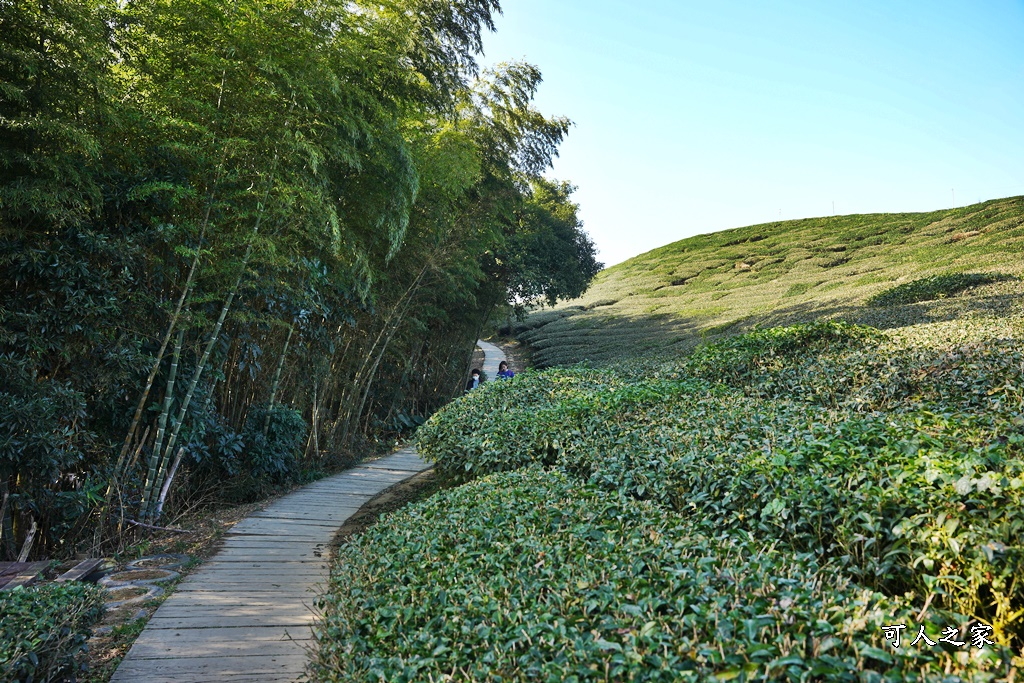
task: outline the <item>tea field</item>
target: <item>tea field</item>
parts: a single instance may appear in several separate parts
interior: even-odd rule
[[[502,330],[531,344],[536,364],[543,367],[586,361],[605,362],[644,353],[679,354],[697,344],[760,327],[779,326],[828,318],[860,322],[885,328],[905,325],[908,316],[920,321],[950,318],[949,310],[915,306],[909,300],[897,315],[863,306],[872,297],[894,286],[926,277],[968,273],[1006,273],[1020,275],[1024,269],[1024,197],[1014,197],[951,210],[926,213],[837,216],[757,225],[689,238],[652,251],[602,271],[583,297],[535,313],[523,322],[509,321]]]
[[[417,435],[420,449],[455,486],[394,514],[341,549],[319,628],[319,650],[311,671],[317,680],[410,681],[1014,681],[1024,664],[1024,285],[1020,278],[1021,199],[915,217],[886,217],[892,230],[849,216],[844,230],[806,229],[786,245],[781,234],[729,245],[739,237],[760,235],[762,226],[694,239],[711,244],[691,258],[684,243],[656,250],[665,273],[641,266],[650,254],[609,270],[581,307],[544,312],[548,322],[525,321],[547,362],[585,357],[602,362],[528,372],[473,392],[434,415]],[[755,248],[779,254],[774,280],[735,268],[686,282],[706,289],[684,301],[662,297],[670,315],[634,318],[644,330],[673,329],[644,345],[628,340],[603,311],[627,310],[655,297],[639,283],[678,275],[688,262]],[[844,243],[849,275],[771,300],[812,272],[808,264],[783,265],[796,253],[815,254],[818,245]],[[719,296],[725,310],[698,323],[681,312]],[[847,229],[873,233],[891,249],[853,248]],[[561,346],[559,335],[572,328],[588,341]],[[595,305],[613,289],[622,288],[617,304]],[[732,317],[746,322],[715,331],[713,322]]]

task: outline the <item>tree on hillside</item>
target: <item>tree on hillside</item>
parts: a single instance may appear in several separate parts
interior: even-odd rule
[[[594,276],[602,269],[603,264],[597,262],[595,246],[583,229],[582,221],[578,217],[578,205],[571,201],[571,195],[575,188],[567,182],[550,181],[542,177],[531,180],[530,191],[518,215],[519,225],[514,237],[514,247],[511,251],[517,261],[508,268],[509,294],[517,301],[531,301],[539,298],[553,306],[557,300],[577,298],[586,290]]]

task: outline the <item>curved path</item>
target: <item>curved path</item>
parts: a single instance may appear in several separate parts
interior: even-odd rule
[[[284,497],[232,527],[221,550],[177,586],[174,592],[157,610],[112,677],[111,683],[283,682],[300,680],[305,670],[315,616],[310,606],[328,580],[328,544],[344,522],[368,501],[386,489],[430,467],[412,448],[408,448],[316,482]],[[504,354],[494,345],[479,341],[485,353],[484,372],[493,380]]]
[[[482,340],[478,340],[476,345],[484,351],[485,359],[481,368],[487,380],[492,381],[497,377],[498,367],[500,362],[506,360],[504,352],[498,347]]]

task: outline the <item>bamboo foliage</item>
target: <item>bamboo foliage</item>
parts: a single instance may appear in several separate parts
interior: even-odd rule
[[[534,200],[531,184],[548,164],[569,123],[537,113],[531,104],[540,73],[528,65],[506,65],[481,75],[475,60],[499,6],[495,0],[356,0],[196,0],[108,3],[90,0],[0,3],[0,80],[10,98],[0,105],[0,493],[8,502],[0,512],[0,555],[16,556],[36,518],[33,554],[111,540],[121,527],[109,520],[132,518],[150,526],[183,495],[247,500],[312,473],[343,464],[406,431],[457,394],[465,361],[490,309],[542,279],[519,269],[531,244],[521,233]],[[87,526],[74,516],[84,509],[96,525],[92,534],[61,538]]]

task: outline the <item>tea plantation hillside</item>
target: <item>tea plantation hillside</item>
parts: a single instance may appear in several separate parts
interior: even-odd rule
[[[341,549],[323,609],[313,676],[323,681],[1020,681],[1024,667],[1024,282],[1021,278],[1022,200],[1014,199],[925,216],[843,218],[843,230],[823,231],[806,222],[805,233],[834,249],[838,279],[814,284],[827,271],[810,245],[784,241],[781,233],[749,228],[674,244],[607,271],[587,307],[556,309],[531,331],[546,362],[583,357],[604,361],[523,373],[511,380],[486,384],[438,412],[418,431],[419,448],[454,486],[387,518]],[[671,314],[642,313],[644,304],[659,300],[653,284],[711,257],[710,243],[751,267],[697,273],[661,300]],[[682,312],[711,300],[726,308],[700,322]],[[878,245],[853,247],[856,231],[874,232]],[[596,306],[614,291],[617,303]],[[738,320],[727,330],[715,320]]]
[[[1024,269],[1024,196],[990,201],[963,208],[926,213],[857,215],[808,219],[757,225],[684,239],[639,256],[601,272],[583,297],[531,315],[526,321],[506,328],[531,345],[537,365],[544,367],[588,360],[601,362],[642,353],[673,353],[691,348],[698,342],[763,326],[775,326],[824,318],[838,318],[876,325],[902,324],[906,318],[878,314],[864,302],[887,287],[930,275],[971,272],[1020,274]],[[921,321],[949,316],[942,309],[928,310],[910,305],[902,313]],[[986,290],[998,301],[1002,289]]]

